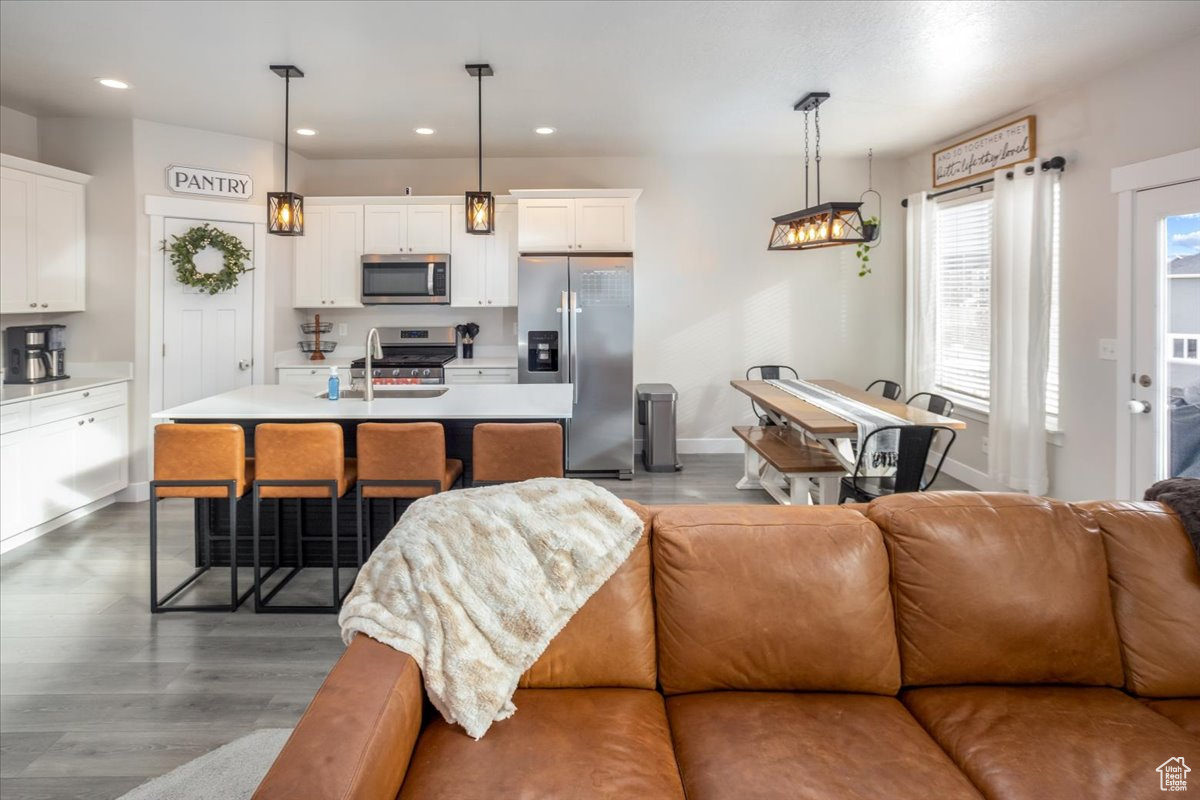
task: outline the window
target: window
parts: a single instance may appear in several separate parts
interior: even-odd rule
[[[933,261],[936,289],[935,352],[935,382],[939,390],[986,412],[990,396],[991,278],[991,258],[993,229],[993,203],[989,193],[937,203],[934,212]],[[1059,398],[1059,380],[1060,185],[1056,183],[1053,188],[1051,283],[1051,303],[1046,401],[1046,424],[1048,430],[1058,430]]]

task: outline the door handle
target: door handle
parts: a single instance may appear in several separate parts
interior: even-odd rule
[[[1137,400],[1128,400],[1127,407],[1131,414],[1149,414],[1152,410],[1150,402]]]
[[[251,362],[246,360],[239,360],[238,364],[239,370],[244,371],[249,370],[251,366]]]
[[[428,296],[432,297],[434,293],[434,266],[432,262],[427,265],[427,292]]]
[[[579,404],[579,374],[577,340],[578,332],[577,316],[580,311],[578,307],[577,293],[573,291],[570,294],[570,344],[571,378],[573,386],[573,404]]]

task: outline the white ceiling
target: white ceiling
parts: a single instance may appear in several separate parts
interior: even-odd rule
[[[497,73],[484,81],[485,156],[649,155],[671,153],[797,153],[802,147],[802,119],[790,106],[809,90],[829,90],[834,97],[823,108],[824,153],[899,155],[993,119],[1151,50],[1200,33],[1200,2],[439,2],[4,2],[0,5],[0,103],[37,116],[76,115],[127,116],[281,141],[284,83],[266,68],[271,63],[296,63],[308,76],[292,83],[292,127],[315,127],[318,137],[291,137],[295,150],[311,158],[472,156],[475,144],[475,86],[463,64],[486,59]],[[116,76],[135,85],[125,93],[104,89],[92,81],[95,76]],[[437,128],[437,136],[419,137],[411,129],[423,125]],[[538,124],[557,127],[554,137],[532,134]]]

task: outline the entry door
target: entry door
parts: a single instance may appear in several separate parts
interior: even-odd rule
[[[166,408],[245,386],[252,383],[253,331],[253,273],[243,273],[234,289],[212,295],[178,282],[167,252],[161,255],[164,273],[163,332],[163,401]],[[253,225],[248,223],[214,222],[212,226],[238,237],[248,249],[253,247]],[[213,272],[222,269],[222,253],[214,248],[207,248],[194,256],[197,270]],[[198,219],[165,218],[164,229],[167,240],[205,222]]]
[[[1200,477],[1200,180],[1138,192],[1134,197],[1133,356],[1128,405],[1132,416],[1132,492],[1137,497],[1154,482],[1169,477]]]

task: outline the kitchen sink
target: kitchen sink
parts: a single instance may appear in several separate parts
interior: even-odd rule
[[[438,387],[404,388],[374,388],[374,399],[419,398],[431,398],[440,396],[447,392],[449,387],[445,386]],[[364,389],[346,389],[339,392],[340,399],[346,399],[359,400],[364,399],[365,393]],[[328,399],[328,392],[324,392],[316,396],[320,399]]]

